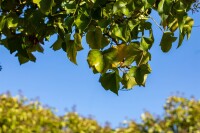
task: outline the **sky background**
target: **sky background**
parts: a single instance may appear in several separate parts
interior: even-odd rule
[[[91,69],[89,69],[86,59],[87,59],[87,53],[89,49],[83,38],[83,42],[84,50],[79,52],[77,58],[78,66],[74,65],[68,60],[66,55],[62,50],[55,52],[49,48],[56,39],[56,36],[53,36],[50,41],[45,44],[44,49],[45,49],[44,54],[39,53],[35,53],[37,59],[36,63],[30,62],[20,66],[18,60],[14,55],[10,55],[8,50],[1,46],[0,47],[0,64],[3,68],[0,74],[0,94],[10,90],[12,95],[18,95],[20,89],[24,95],[30,99],[38,97],[42,103],[57,108],[57,115],[63,115],[66,111],[66,109],[70,111],[75,104],[78,113],[84,116],[92,115],[102,126],[106,121],[110,122],[112,127],[117,127],[124,119],[132,119],[140,122],[140,115],[146,110],[154,114],[159,115],[163,115],[163,106],[167,97],[173,95],[179,95],[187,97],[194,96],[200,100],[200,27],[194,27],[192,33],[191,37],[188,41],[184,41],[182,46],[176,50],[177,42],[173,44],[172,50],[166,54],[161,51],[159,44],[162,34],[158,27],[154,26],[154,30],[155,42],[151,50],[152,60],[150,63],[152,69],[152,73],[148,76],[147,80],[146,87],[136,87],[129,91],[120,91],[118,96],[111,92],[103,89],[98,81],[99,75],[94,75]],[[195,20],[195,25],[200,25],[199,17],[199,13],[191,15]]]

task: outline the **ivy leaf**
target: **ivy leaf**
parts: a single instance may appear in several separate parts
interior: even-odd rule
[[[117,69],[116,71],[108,73],[106,73],[102,74],[99,80],[99,81],[104,88],[106,90],[110,90],[116,94],[118,95],[118,91],[120,87],[121,76],[120,78],[119,73]]]
[[[164,32],[160,43],[161,48],[163,52],[167,52],[171,49],[172,45],[173,42],[176,41],[177,37],[174,37],[174,33],[167,31],[168,32]]]
[[[92,69],[100,73],[103,71],[104,67],[104,61],[103,56],[101,52],[101,51],[94,49],[92,50],[90,50],[90,52],[88,54],[87,60],[90,68],[91,66],[92,68]]]

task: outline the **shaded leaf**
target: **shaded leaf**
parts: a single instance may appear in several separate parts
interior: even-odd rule
[[[151,71],[151,69],[149,65],[145,64],[144,64],[140,66],[136,69],[135,74],[135,80],[139,86],[140,85],[145,86],[145,84],[147,76]]]
[[[99,80],[99,81],[104,88],[104,89],[109,90],[110,90],[116,94],[118,95],[118,91],[120,86],[121,76],[120,78],[119,73],[116,69],[116,71],[109,73],[102,74]]]
[[[59,35],[57,39],[52,46],[49,48],[53,48],[53,50],[56,50],[54,51],[61,49],[62,47],[63,40],[62,40],[60,36]]]
[[[96,27],[95,30],[92,30],[88,31],[88,32],[86,36],[86,40],[90,47],[90,48],[95,49],[99,49],[105,47],[105,43],[102,47],[102,37],[103,37],[101,29],[98,27]]]
[[[33,0],[33,3],[37,4],[42,13],[47,14],[49,14],[51,11],[54,4],[54,0]]]
[[[173,42],[176,41],[177,37],[174,37],[174,34],[171,32],[164,32],[160,43],[161,48],[163,52],[167,52],[171,49],[172,45]]]

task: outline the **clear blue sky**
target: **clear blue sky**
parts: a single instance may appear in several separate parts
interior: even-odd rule
[[[55,52],[49,48],[55,40],[55,36],[51,38],[50,42],[46,43],[44,47],[45,49],[44,54],[35,53],[38,62],[34,63],[30,62],[20,66],[17,59],[14,55],[10,55],[8,51],[4,47],[0,46],[0,64],[4,67],[0,73],[0,94],[9,90],[14,95],[18,94],[20,89],[26,97],[31,98],[39,97],[39,99],[43,104],[47,104],[58,109],[57,114],[64,114],[66,107],[69,111],[73,105],[77,105],[77,112],[84,116],[93,115],[96,120],[102,125],[107,121],[111,122],[112,126],[115,127],[126,118],[139,121],[141,113],[147,110],[154,114],[162,115],[163,111],[163,105],[167,97],[178,92],[183,93],[185,97],[194,96],[200,100],[200,27],[194,28],[191,37],[189,41],[184,41],[183,45],[178,49],[176,49],[177,41],[170,52],[166,54],[162,53],[159,46],[159,41],[162,35],[158,28],[155,26],[154,34],[157,41],[155,43],[151,50],[152,56],[152,60],[150,63],[152,68],[152,72],[147,79],[146,87],[136,87],[130,91],[120,91],[118,96],[111,92],[103,89],[98,81],[99,75],[94,75],[86,62],[88,47],[84,39],[83,42],[85,49],[78,54],[78,66],[73,64],[67,59],[66,54],[62,51]],[[192,15],[195,20],[195,25],[200,25],[199,17],[199,13]]]

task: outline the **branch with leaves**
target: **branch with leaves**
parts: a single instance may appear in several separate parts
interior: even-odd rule
[[[135,85],[144,86],[147,76],[151,71],[149,64],[151,59],[151,55],[149,51],[154,43],[154,38],[152,26],[154,24],[158,26],[164,34],[160,42],[161,50],[164,52],[168,52],[171,48],[173,43],[178,39],[178,47],[180,47],[185,36],[189,39],[194,22],[192,18],[188,16],[188,12],[198,8],[198,2],[191,0],[138,0],[82,0],[22,0],[18,1],[12,0],[1,0],[0,5],[0,32],[2,35],[0,39],[1,44],[9,50],[12,55],[13,52],[21,64],[31,61],[35,62],[37,58],[33,55],[35,51],[42,52],[44,51],[43,47],[44,41],[47,41],[52,35],[57,34],[57,40],[52,44],[51,48],[56,51],[61,49],[67,53],[69,60],[75,64],[77,64],[76,57],[78,52],[83,49],[82,44],[82,38],[86,36],[86,41],[90,48],[87,59],[89,67],[93,70],[94,73],[100,73],[100,82],[104,88],[118,94],[119,88],[132,89]],[[151,15],[151,10],[155,10],[160,16],[160,23],[159,25]],[[126,72],[118,71],[125,66],[129,67]],[[175,37],[174,32],[179,31],[179,36]],[[153,20],[153,23],[149,20]]]

